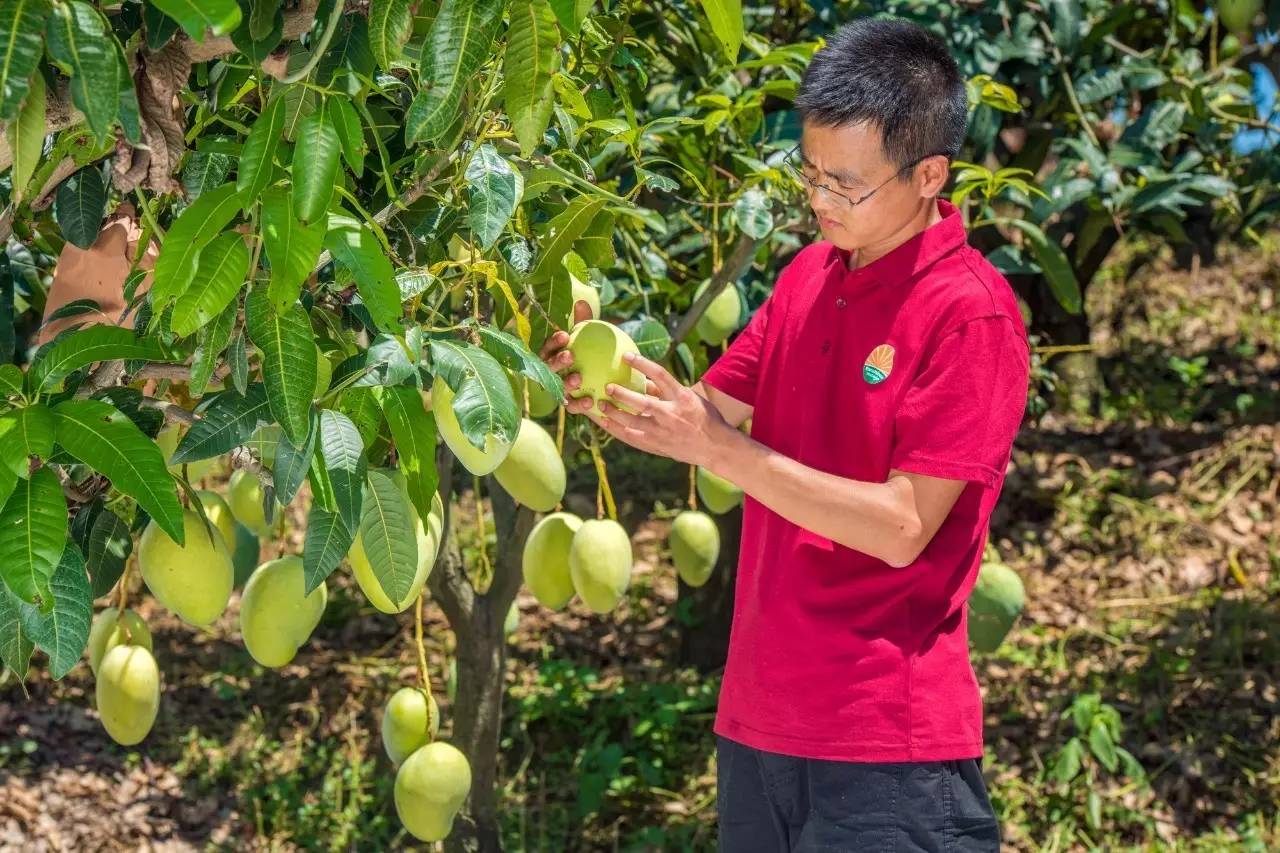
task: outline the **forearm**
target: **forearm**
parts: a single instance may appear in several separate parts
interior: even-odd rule
[[[719,447],[707,468],[737,485],[756,500],[793,523],[840,544],[898,566],[911,563],[922,547],[922,522],[913,501],[910,481],[897,476],[884,483],[858,481],[823,472],[805,465],[735,431]]]

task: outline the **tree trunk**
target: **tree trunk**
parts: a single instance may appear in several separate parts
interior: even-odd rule
[[[476,593],[467,577],[449,519],[448,497],[452,489],[452,456],[443,448],[437,462],[441,473],[441,493],[446,506],[445,539],[440,562],[430,577],[431,590],[444,611],[456,636],[457,687],[456,700],[451,710],[452,724],[450,742],[466,755],[471,766],[472,783],[470,795],[444,843],[449,852],[486,853],[503,850],[496,803],[497,763],[505,685],[506,644],[503,629],[505,617],[521,582],[521,551],[535,518],[532,510],[517,506],[505,492],[495,488],[491,495],[497,538],[497,553],[492,555],[494,570],[493,580],[485,594]]]
[[[722,668],[726,661],[733,611],[736,571],[740,547],[742,508],[738,506],[725,515],[714,516],[720,533],[721,545],[717,565],[706,584],[698,588],[693,588],[679,581],[679,609],[691,622],[682,625],[678,658],[681,665],[695,667],[699,672],[708,673]]]

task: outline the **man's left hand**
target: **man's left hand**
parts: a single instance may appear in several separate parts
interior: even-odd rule
[[[632,411],[624,411],[607,400],[601,402],[604,418],[592,410],[587,415],[611,435],[638,449],[689,464],[708,466],[714,451],[723,448],[727,439],[736,433],[710,402],[691,389],[684,386],[661,365],[637,354],[629,353],[623,358],[647,378],[647,393],[642,394],[616,384],[607,385],[604,393]]]

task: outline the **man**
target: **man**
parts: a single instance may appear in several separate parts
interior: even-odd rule
[[[1007,283],[967,241],[957,208],[939,199],[964,136],[967,116],[965,81],[941,41],[905,21],[861,20],[837,31],[808,67],[795,103],[804,123],[796,160],[824,237],[795,255],[743,332],[693,388],[682,387],[664,368],[641,357],[631,363],[649,378],[647,395],[612,386],[605,392],[637,414],[606,404],[597,424],[636,448],[706,468],[744,488],[746,497],[730,646],[716,722],[721,849],[729,851],[984,851],[998,848],[998,827],[981,778],[982,718],[979,689],[968,657],[965,603],[977,575],[990,518],[1025,405],[1029,352],[1016,301]],[[543,355],[556,370],[570,366],[563,331],[549,341]],[[591,401],[571,401],[569,411],[586,414]],[[751,416],[751,437],[734,428]]]

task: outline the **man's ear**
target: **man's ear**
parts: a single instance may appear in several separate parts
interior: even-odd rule
[[[932,198],[940,195],[949,177],[949,160],[945,157],[939,155],[926,158],[916,165],[914,175],[921,197],[926,198]]]

